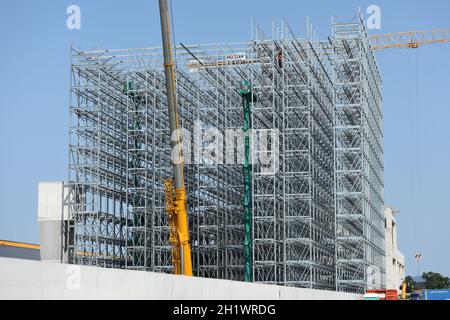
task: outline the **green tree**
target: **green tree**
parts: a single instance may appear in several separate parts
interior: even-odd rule
[[[425,288],[428,289],[439,289],[450,288],[450,281],[449,277],[445,277],[440,274],[441,273],[427,272],[422,273],[422,277],[425,281]]]

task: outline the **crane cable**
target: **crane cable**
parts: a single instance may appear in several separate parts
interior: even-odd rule
[[[416,157],[417,165],[417,182],[418,198],[417,196],[418,204],[417,220],[418,226],[418,249],[419,254],[422,249],[422,199],[423,201],[422,192],[422,178],[421,174],[422,164],[422,146],[421,142],[422,134],[422,128],[421,123],[422,119],[421,110],[421,93],[420,86],[421,88],[420,80],[422,79],[420,75],[420,50],[416,50],[416,64],[417,68],[416,83],[416,89],[415,87],[417,106],[417,153]]]
[[[421,192],[422,188],[421,183],[421,148],[420,144],[421,128],[420,99],[420,92],[418,82],[420,78],[419,75],[419,67],[418,50],[411,50],[409,58],[409,106],[410,126],[409,130],[411,147],[411,196],[413,231],[415,257],[421,256],[420,250],[421,248],[421,223],[422,201],[422,196]],[[415,56],[413,57],[413,52],[415,52]],[[415,70],[412,69],[416,66]]]

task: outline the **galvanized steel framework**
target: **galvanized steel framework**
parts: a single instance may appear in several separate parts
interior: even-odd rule
[[[337,286],[338,291],[358,292],[363,293],[367,287],[372,288],[383,287],[385,280],[384,216],[383,212],[384,196],[384,177],[381,79],[375,59],[369,43],[363,20],[354,23],[341,24],[337,23],[333,24],[333,46],[335,66],[335,141],[336,213],[337,222],[336,237]]]
[[[279,34],[269,41],[255,23],[250,43],[184,46],[177,47],[177,83],[181,122],[184,132],[188,209],[194,274],[198,276],[244,280],[243,184],[242,163],[237,161],[243,152],[241,132],[243,120],[242,100],[238,91],[240,81],[248,80],[252,91],[253,139],[252,193],[253,223],[253,280],[257,282],[346,291],[360,291],[367,286],[367,266],[381,266],[383,236],[379,233],[383,183],[380,78],[361,23],[333,26],[333,40],[326,42],[316,40],[311,31],[304,40],[297,38],[283,19]],[[70,243],[72,263],[165,272],[172,270],[167,219],[164,207],[163,179],[170,177],[170,149],[162,56],[160,48],[72,52],[72,69],[69,180],[76,196],[70,206],[74,222]],[[271,161],[265,164],[258,153],[258,132],[270,132],[272,147],[265,154]],[[246,61],[229,59],[241,55]],[[267,166],[274,171],[267,175]]]

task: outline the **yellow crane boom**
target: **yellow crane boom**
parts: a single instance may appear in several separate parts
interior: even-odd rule
[[[175,73],[171,35],[170,28],[170,21],[167,0],[159,0],[160,13],[165,75],[167,100],[171,141],[170,142],[172,148],[171,157],[173,172],[173,180],[169,179],[164,182],[166,205],[169,221],[170,236],[169,240],[172,246],[173,272],[176,274],[182,274],[188,276],[192,276],[192,271],[191,250],[189,240],[189,234],[186,204],[186,196],[184,176],[184,164],[182,148],[182,142],[179,124],[178,106],[177,102]]]
[[[379,50],[393,48],[408,48],[415,49],[423,45],[439,43],[445,43],[450,42],[450,29],[441,29],[439,30],[415,31],[393,33],[387,34],[375,35],[371,35],[371,46],[373,50]]]
[[[180,240],[178,235],[176,210],[174,202],[173,191],[173,179],[166,179],[164,182],[165,197],[166,209],[168,215],[169,231],[169,242],[172,248],[172,256],[173,274],[182,274],[181,245]]]

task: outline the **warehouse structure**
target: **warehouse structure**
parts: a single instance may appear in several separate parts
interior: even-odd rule
[[[281,31],[269,40],[255,23],[249,43],[204,45],[181,45],[176,48],[178,97],[184,142],[187,200],[194,272],[195,276],[237,280],[244,280],[244,237],[243,206],[244,196],[250,195],[252,218],[252,278],[254,282],[362,293],[367,287],[376,288],[384,285],[383,170],[381,80],[363,22],[333,24],[333,36],[326,41],[318,40],[309,24],[306,38],[296,37],[285,20],[276,28]],[[163,180],[171,176],[171,154],[161,48],[138,49],[81,51],[72,49],[70,123],[69,196],[66,197],[71,222],[67,223],[69,263],[171,273],[172,265],[168,220],[165,209]],[[243,165],[244,141],[242,130],[245,117],[251,117],[251,192],[244,187]],[[251,95],[251,113],[245,114],[239,88],[241,81],[247,81]]]

